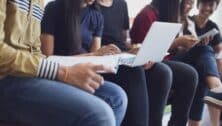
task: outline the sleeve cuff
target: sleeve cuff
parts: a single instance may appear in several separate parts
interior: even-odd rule
[[[59,66],[59,64],[51,61],[49,61],[46,59],[42,59],[39,66],[37,74],[37,77],[42,78],[53,80],[56,78],[57,73]]]

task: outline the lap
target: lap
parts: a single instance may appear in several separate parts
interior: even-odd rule
[[[0,120],[25,123],[30,124],[34,122],[38,124],[34,125],[41,125],[46,123],[44,122],[52,122],[51,126],[52,125],[60,125],[59,119],[66,118],[67,124],[72,122],[67,122],[81,119],[84,114],[91,112],[100,111],[104,111],[105,107],[109,109],[106,103],[101,100],[97,97],[93,95],[79,89],[73,86],[65,84],[60,82],[42,79],[32,78],[20,78],[8,77],[0,81]]]

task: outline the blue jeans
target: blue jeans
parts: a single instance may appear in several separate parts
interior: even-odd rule
[[[127,98],[125,92],[119,87],[109,82],[105,82],[104,86],[96,91],[95,96],[81,90],[72,86],[59,82],[49,80],[34,78],[24,78],[8,77],[0,81],[0,120],[2,121],[20,123],[25,125],[36,126],[120,126],[120,125],[125,114],[127,103]],[[108,104],[102,100],[96,96],[98,96],[105,100]],[[113,110],[109,107],[111,106]]]
[[[208,45],[204,46],[196,46],[189,51],[185,54],[175,56],[174,59],[177,60],[182,61],[191,65],[197,70],[199,77],[199,81],[196,92],[191,109],[190,114],[190,119],[197,121],[200,121],[202,117],[204,103],[203,98],[205,95],[207,91],[207,85],[205,81],[207,76],[212,76],[219,77],[219,72],[217,66],[215,55],[215,53],[212,47]]]
[[[117,74],[116,75],[112,74],[107,74],[103,75],[105,79],[118,84],[126,91],[128,98],[128,106],[127,110],[126,115],[123,121],[122,126],[148,126],[148,122],[149,116],[148,117],[149,109],[147,90],[147,86],[144,68],[142,67],[136,67],[132,68],[125,66],[120,66]]]

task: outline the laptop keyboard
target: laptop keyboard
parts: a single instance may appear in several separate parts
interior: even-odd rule
[[[132,65],[136,57],[132,57],[128,58],[120,58],[119,61],[119,65]]]

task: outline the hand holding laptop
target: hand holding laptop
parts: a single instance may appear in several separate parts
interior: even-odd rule
[[[144,69],[147,70],[151,68],[155,63],[154,61],[149,61],[143,65]],[[139,51],[139,47],[135,48],[132,48],[132,49],[127,52],[131,54],[137,55],[138,51]]]

